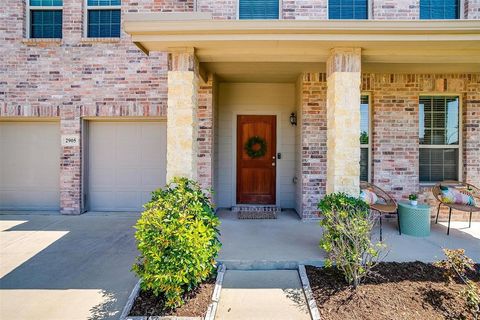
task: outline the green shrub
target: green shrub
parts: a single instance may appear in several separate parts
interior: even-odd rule
[[[344,193],[337,193],[325,196],[320,202],[318,206],[323,216],[320,224],[323,228],[323,235],[319,245],[330,255],[326,261],[326,265],[330,266],[334,265],[343,272],[346,281],[356,288],[364,277],[370,272],[371,268],[378,263],[383,246],[380,244],[373,244],[370,239],[371,231],[374,225],[374,217],[370,214],[368,205],[363,201],[357,198],[352,197]]]
[[[176,178],[164,188],[153,192],[151,201],[145,205],[145,209],[135,226],[136,230],[135,236],[140,254],[133,269],[141,279],[142,289],[151,291],[158,296],[164,294],[166,301],[165,306],[171,308],[180,306],[183,302],[182,297],[184,293],[189,291],[208,278],[215,269],[215,259],[221,246],[218,236],[219,220],[208,197],[196,182],[183,178]]]

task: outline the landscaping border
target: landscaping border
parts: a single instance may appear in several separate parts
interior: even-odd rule
[[[141,280],[139,280],[134,287],[130,295],[124,308],[123,309],[119,319],[122,320],[202,320],[202,317],[189,317],[167,316],[128,316],[130,311],[133,306],[135,300],[138,296],[140,291],[140,286]],[[222,288],[224,275],[226,270],[225,264],[219,264],[217,268],[217,274],[216,278],[215,287],[212,296],[212,301],[209,306],[204,320],[214,320],[216,313],[217,307],[220,297],[220,293]]]
[[[305,265],[298,265],[298,270],[300,277],[304,293],[305,293],[306,298],[310,313],[312,320],[321,320],[320,314],[315,300],[313,296],[313,293],[311,289],[307,274],[306,273]]]

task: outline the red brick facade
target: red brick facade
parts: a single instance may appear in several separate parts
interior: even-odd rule
[[[327,132],[326,93],[327,89],[326,74],[322,73],[305,73],[299,84],[301,87],[300,108],[299,113],[301,117],[301,159],[301,179],[300,179],[302,194],[302,218],[317,218],[317,203],[326,192]]]
[[[26,8],[25,0],[0,1],[0,55],[2,59],[0,66],[0,117],[46,117],[60,119],[61,134],[82,134],[82,117],[166,117],[167,99],[167,53],[151,52],[148,57],[136,47],[125,33],[118,39],[87,39],[83,37],[83,0],[64,0],[63,13],[63,38],[56,40],[25,39],[27,26],[25,22]],[[476,74],[450,75],[402,75],[364,74],[362,90],[371,92],[374,109],[373,156],[373,181],[402,198],[409,193],[419,191],[418,175],[418,95],[423,92],[445,92],[461,94],[463,101],[463,164],[464,178],[471,183],[480,184],[480,76]],[[317,202],[325,192],[326,152],[326,79],[324,73],[308,73],[303,75],[301,85],[301,172],[302,214],[305,219],[315,217]],[[203,186],[212,186],[214,178],[214,141],[215,133],[214,86],[211,81],[200,87],[199,97],[198,168],[199,180]],[[121,12],[175,12],[194,11],[211,12],[214,19],[237,19],[237,0],[168,0],[124,0]],[[61,212],[69,214],[80,214],[82,197],[82,146],[76,147],[62,147],[61,164]],[[419,19],[419,0],[373,0],[372,5],[373,19]],[[281,15],[282,19],[327,19],[327,0],[283,0]],[[464,0],[464,16],[469,19],[480,19],[480,0]]]
[[[420,200],[434,205],[435,201],[431,195],[429,186],[420,186],[418,169],[419,153],[419,124],[418,103],[419,95],[437,93],[458,94],[462,100],[463,180],[476,185],[480,185],[480,74],[437,75],[423,74],[362,74],[362,91],[370,93],[373,105],[372,182],[393,195],[398,200],[407,199],[410,193],[420,193]],[[325,74],[312,73],[303,75],[301,104],[302,110],[302,158],[303,218],[315,217],[317,210],[316,205],[325,193],[326,159],[326,87]],[[455,213],[453,219],[467,219],[467,214]],[[446,212],[442,211],[443,218]]]

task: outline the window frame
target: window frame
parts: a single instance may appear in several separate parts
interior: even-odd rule
[[[458,181],[463,181],[463,98],[461,93],[443,92],[439,93],[437,92],[431,93],[427,93],[423,93],[418,96],[417,104],[418,108],[417,116],[418,124],[418,129],[417,136],[419,149],[449,149],[458,149]],[[458,115],[459,126],[458,139],[458,145],[434,145],[420,144],[420,99],[423,97],[433,97],[431,96],[440,97],[458,97],[459,104]],[[442,181],[420,181],[420,150],[419,150],[418,155],[417,163],[418,173],[418,180],[420,186],[431,186]]]
[[[83,33],[83,37],[87,39],[118,39],[122,38],[122,31],[121,22],[120,25],[120,33],[119,37],[88,37],[88,14],[89,10],[120,10],[120,19],[122,19],[122,5],[100,6],[92,6],[88,5],[88,0],[83,0],[84,5],[83,16],[83,26],[84,24]]]
[[[30,4],[30,0],[26,0],[25,2],[26,6],[26,32],[25,34],[27,39],[62,39],[63,37],[63,5],[61,6],[31,6]],[[32,38],[31,33],[31,12],[34,11],[40,11],[42,10],[53,11],[58,10],[62,11],[62,38]]]
[[[354,20],[352,21],[361,20],[372,20],[373,18],[373,0],[367,0],[367,19],[331,19],[329,15],[329,6],[330,0],[327,0],[326,8],[326,12],[327,20]]]
[[[458,9],[458,18],[456,19],[439,19],[442,20],[459,20],[466,19],[465,14],[465,0],[457,0],[459,8]],[[418,19],[421,20],[435,20],[433,19],[422,19],[420,18],[421,14],[421,9],[420,0],[418,4],[419,5],[418,10]],[[437,18],[436,20],[438,20]]]
[[[372,163],[373,165],[372,152],[373,154],[372,148],[373,142],[372,144],[373,138],[373,112],[372,93],[370,92],[361,92],[360,96],[367,96],[368,98],[368,123],[369,131],[368,144],[361,144],[360,142],[360,149],[364,148],[368,148],[368,160],[367,164],[368,168],[368,177],[366,182],[371,183],[372,179]],[[360,100],[360,103],[358,107],[360,108],[361,102]]]
[[[270,20],[274,21],[277,20],[282,20],[283,18],[283,0],[278,0],[279,6],[278,19],[267,19]],[[251,20],[249,19],[240,19],[240,1],[242,0],[237,0],[236,3],[236,20]],[[256,19],[259,20],[263,20],[261,19]]]

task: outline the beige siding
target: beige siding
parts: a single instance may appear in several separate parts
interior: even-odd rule
[[[215,165],[218,167],[217,202],[218,207],[229,207],[235,204],[236,165],[235,161],[236,115],[245,114],[264,114],[277,115],[277,152],[282,153],[282,159],[277,161],[277,204],[284,208],[295,208],[295,185],[293,181],[295,174],[295,127],[291,126],[289,120],[290,113],[295,111],[295,84],[241,83],[220,83],[219,88],[219,99],[218,110],[219,114],[218,129],[218,161]]]

